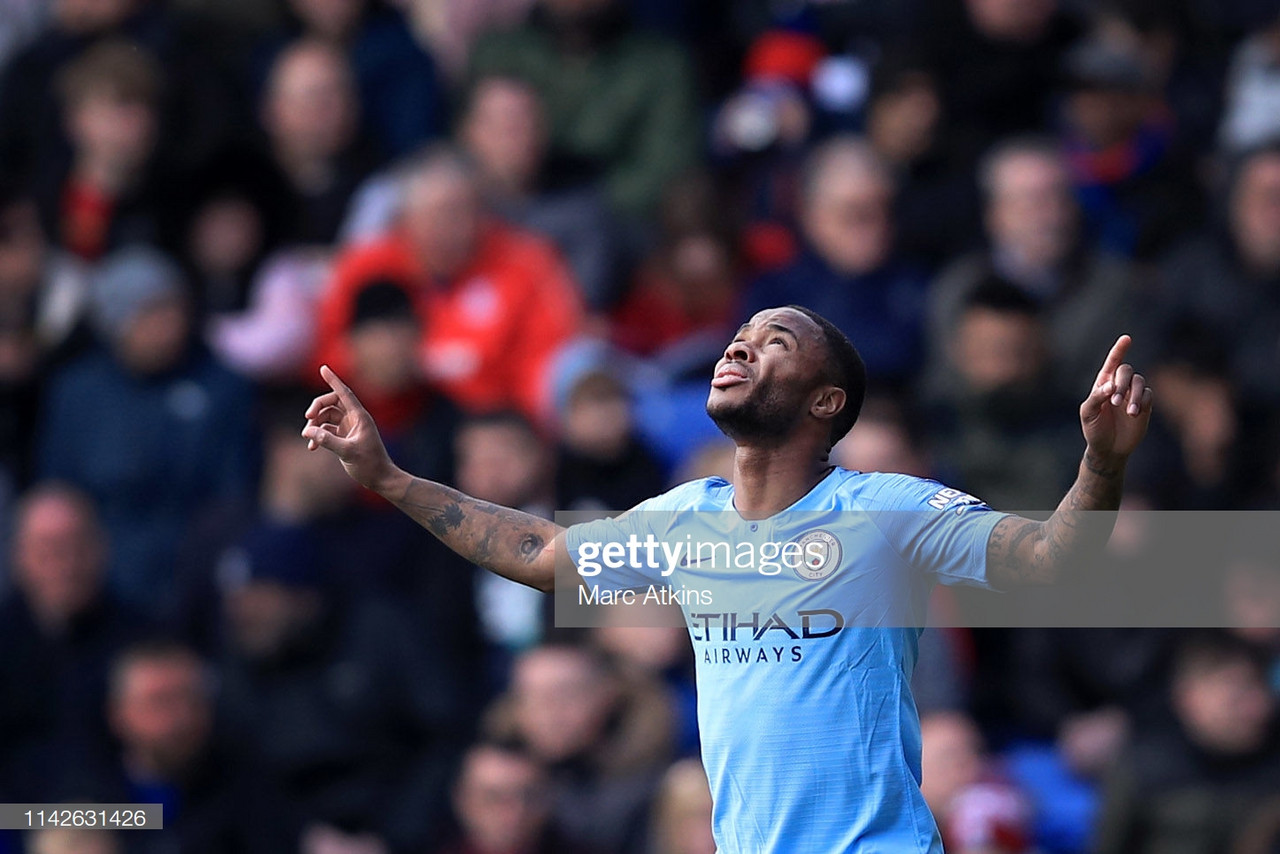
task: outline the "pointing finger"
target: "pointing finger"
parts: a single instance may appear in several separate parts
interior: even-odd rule
[[[1132,340],[1129,335],[1125,334],[1119,337],[1106,358],[1098,376],[1097,385],[1102,385],[1113,377],[1116,370],[1120,367],[1129,348]]]
[[[360,405],[359,401],[350,389],[338,376],[333,370],[324,364],[320,370],[322,378],[328,383],[343,405],[350,409],[358,409]]]

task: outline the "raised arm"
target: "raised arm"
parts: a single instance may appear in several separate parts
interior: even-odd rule
[[[1114,345],[1079,411],[1087,446],[1075,482],[1050,518],[1042,522],[1011,515],[1001,520],[992,531],[987,548],[987,576],[996,587],[1054,582],[1069,564],[1101,553],[1112,531],[1122,495],[1124,473],[1128,458],[1146,434],[1151,412],[1153,394],[1144,377],[1123,361],[1132,340],[1123,334]]]
[[[353,393],[327,365],[320,372],[332,390],[314,399],[306,413],[307,423],[302,433],[310,449],[324,448],[336,454],[350,477],[388,500],[464,558],[504,577],[549,592],[554,586],[556,539],[564,529],[552,522],[530,514],[473,498],[442,484],[412,476],[395,465],[389,457],[372,418]]]

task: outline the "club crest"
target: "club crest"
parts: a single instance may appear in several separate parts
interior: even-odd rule
[[[839,540],[833,533],[819,529],[804,534],[795,540],[801,550],[801,562],[793,568],[797,576],[805,580],[814,581],[823,579],[831,575],[840,564],[842,556],[842,548]]]

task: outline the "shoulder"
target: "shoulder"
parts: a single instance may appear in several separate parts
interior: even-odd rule
[[[91,391],[100,391],[106,386],[117,386],[122,376],[114,361],[105,350],[95,348],[88,352],[80,355],[54,371],[49,381],[50,392],[55,395],[70,392],[78,394],[87,387]]]
[[[536,292],[544,292],[556,275],[566,273],[566,268],[558,250],[552,242],[530,231],[506,225],[491,224],[484,239],[480,266],[494,275],[499,275],[504,283],[513,286],[519,285]]]
[[[898,473],[872,472],[867,473],[842,470],[841,481],[838,488],[843,496],[865,510],[898,510],[955,509],[968,504],[981,504],[980,500],[958,489],[951,488],[936,480]]]

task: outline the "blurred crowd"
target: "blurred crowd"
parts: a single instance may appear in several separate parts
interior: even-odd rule
[[[400,465],[483,498],[549,517],[557,510],[623,509],[685,478],[731,474],[732,451],[702,411],[711,367],[740,323],[761,307],[799,302],[835,321],[865,356],[872,389],[860,423],[832,456],[841,466],[933,476],[1006,510],[1051,510],[1073,479],[1082,449],[1076,409],[1112,341],[1123,331],[1157,395],[1151,433],[1129,468],[1126,505],[1157,510],[1280,509],[1280,1],[1248,0],[0,0],[0,801],[160,802],[164,832],[0,834],[2,854],[551,854],[711,854],[710,797],[699,761],[690,643],[681,629],[556,630],[545,597],[466,565],[298,438],[321,364],[331,365],[365,402]],[[1280,548],[1237,557],[1232,630],[948,629],[925,632],[915,683],[923,720],[923,790],[955,854],[1274,854],[1280,841]]]

